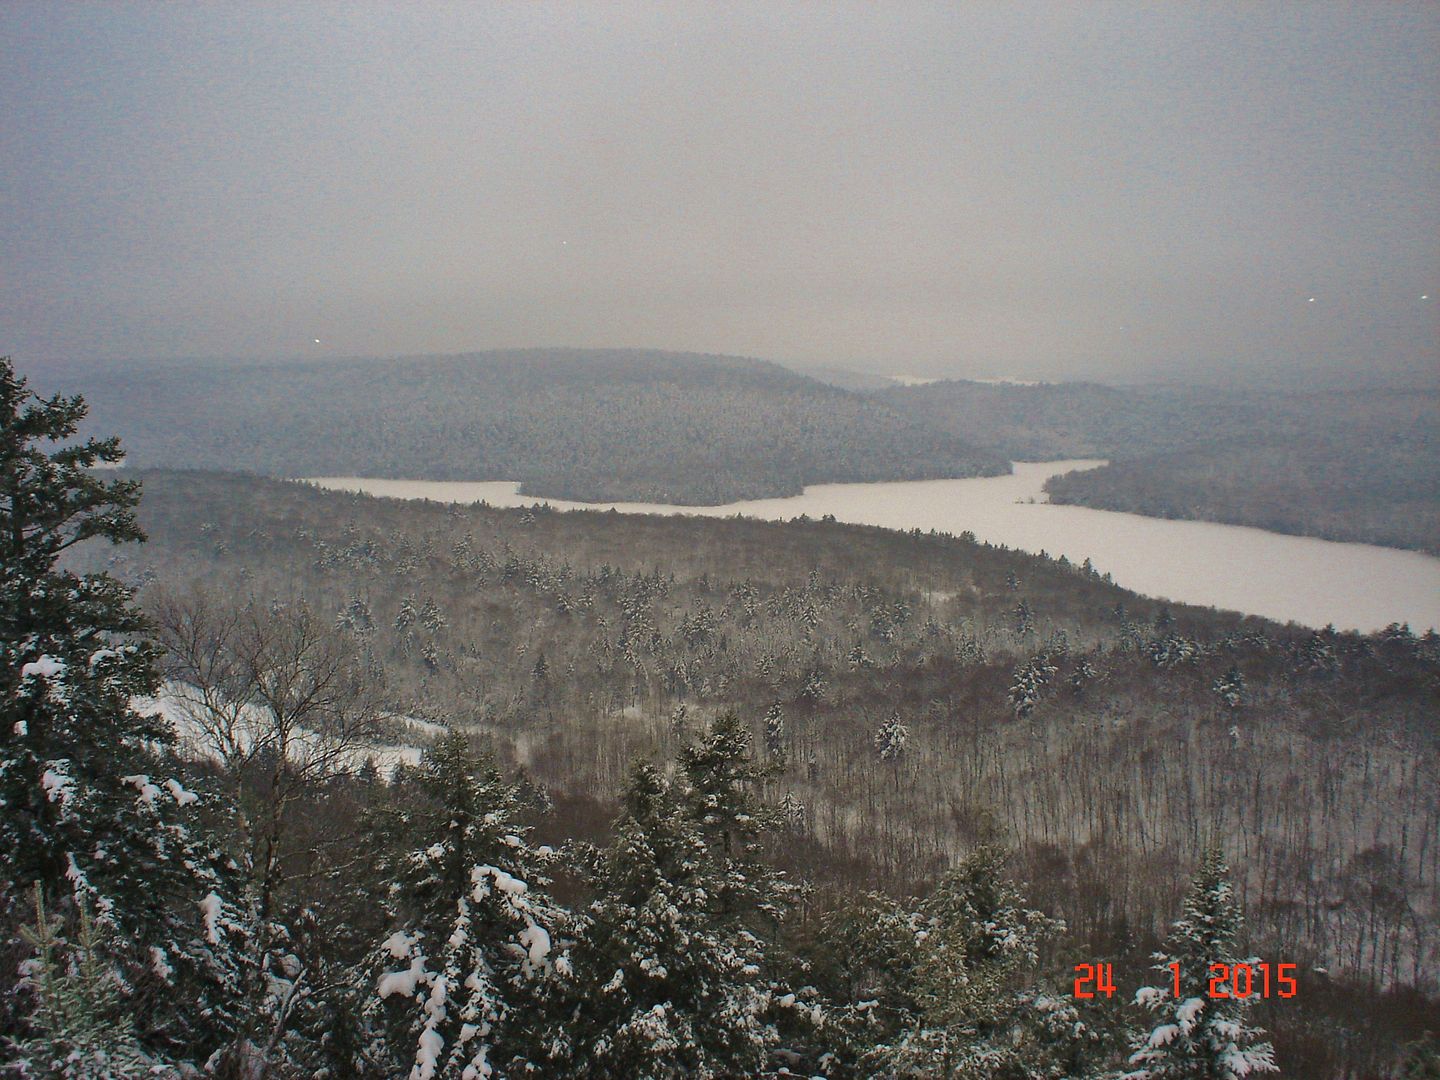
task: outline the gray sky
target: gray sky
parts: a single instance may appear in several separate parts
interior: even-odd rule
[[[1440,4],[951,3],[647,5],[97,5],[11,2],[0,6],[0,352],[27,359],[135,356],[401,354],[533,345],[655,346],[921,375],[1211,379],[1262,370],[1436,369],[1440,283]]]

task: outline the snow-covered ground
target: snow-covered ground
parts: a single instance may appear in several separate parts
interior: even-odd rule
[[[964,479],[813,485],[798,496],[747,501],[715,506],[681,506],[647,503],[582,503],[520,495],[514,482],[410,481],[347,477],[316,477],[307,482],[329,489],[366,492],[377,496],[505,506],[551,505],[555,509],[723,517],[736,515],[785,521],[803,515],[902,530],[970,531],[980,540],[1034,553],[1044,551],[1080,564],[1089,558],[1098,572],[1110,572],[1117,584],[1152,597],[1217,607],[1310,626],[1375,631],[1392,622],[1407,622],[1416,633],[1440,624],[1440,559],[1415,552],[1274,533],[1250,527],[1157,518],[1049,503],[1043,485],[1050,476],[1102,466],[1103,460],[1014,462],[1012,475]]]
[[[206,708],[197,689],[185,683],[167,682],[156,697],[135,697],[133,705],[142,715],[162,715],[176,730],[181,753],[192,758],[223,762],[227,755],[223,748],[227,745],[232,754],[246,755],[268,740],[273,740],[273,726],[264,710],[254,704],[235,707],[233,724],[227,725],[222,735],[216,732],[217,725],[206,722]],[[447,729],[442,725],[414,717],[397,715],[386,718],[398,721],[413,731],[414,743],[388,743],[348,748],[333,762],[335,766],[354,771],[372,759],[382,774],[387,774],[397,765],[413,767],[419,764],[425,748]],[[317,733],[303,730],[290,738],[289,755],[296,760],[310,759],[332,751]]]

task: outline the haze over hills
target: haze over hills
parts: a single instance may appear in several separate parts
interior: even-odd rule
[[[1017,461],[1100,456],[1113,460],[1109,467],[1055,478],[1047,487],[1051,500],[1160,517],[1185,518],[1249,525],[1282,532],[1438,552],[1440,541],[1440,390],[1362,387],[1320,391],[1168,386],[1113,387],[1090,383],[1022,385],[943,381],[886,389],[875,398],[938,428]]]
[[[94,402],[94,425],[122,436],[131,464],[248,470],[276,476],[359,475],[409,479],[521,481],[525,493],[562,498],[709,504],[799,493],[806,484],[994,475],[1009,470],[1007,461],[890,407],[759,360],[636,350],[535,350],[447,356],[236,364],[108,366],[35,373],[41,388],[60,378]]]
[[[1110,458],[1111,466],[1054,480],[1047,489],[1054,500],[1111,510],[1248,525],[1289,533],[1438,552],[1440,544],[1440,390],[1361,387],[1322,391],[1158,385],[1117,387],[1090,382],[1027,384],[957,380],[896,384],[838,369],[814,369],[814,377],[760,360],[665,351],[533,349],[441,356],[45,365],[35,373],[39,388],[77,388],[93,400],[95,428],[121,434],[133,465],[235,469],[277,476],[364,476],[397,479],[519,481],[525,494],[565,499],[706,505],[799,494],[806,485],[1000,475],[1012,460]]]
[[[0,3],[0,239],[0,944],[0,1075],[245,1080],[677,1080],[1440,1079],[1440,141],[1440,4],[1026,3],[105,4]]]

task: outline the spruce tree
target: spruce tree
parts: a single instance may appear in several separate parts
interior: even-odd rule
[[[516,792],[490,763],[471,750],[466,735],[454,730],[444,735],[425,759],[408,800],[402,794],[381,831],[390,835],[390,852],[381,860],[388,885],[381,902],[389,909],[391,933],[374,953],[368,969],[367,1012],[373,1037],[368,1058],[383,1063],[382,1074],[422,1080],[534,1074],[537,1059],[564,1055],[563,1027],[543,1024],[548,980],[570,973],[564,946],[573,929],[571,917],[545,892],[552,855],[548,848],[533,848],[525,839]]]
[[[1206,854],[1185,900],[1182,918],[1174,923],[1161,951],[1155,954],[1154,970],[1162,976],[1159,984],[1140,988],[1135,1001],[1149,1014],[1152,1026],[1134,1036],[1130,1065],[1138,1067],[1125,1075],[1125,1080],[1237,1080],[1278,1071],[1271,1046],[1261,1040],[1264,1032],[1245,1023],[1246,1000],[1234,996],[1210,997],[1211,964],[1248,963],[1240,954],[1243,918],[1228,878],[1228,869],[1220,851],[1214,848]],[[1180,993],[1175,993],[1173,964],[1179,964]]]
[[[1227,709],[1233,713],[1244,704],[1246,692],[1246,684],[1242,673],[1237,666],[1232,665],[1223,676],[1216,680],[1212,687],[1213,691],[1221,700]]]
[[[798,951],[807,974],[827,1004],[823,1040],[832,1057],[827,1075],[851,1077],[886,1075],[887,1062],[893,1064],[893,1050],[918,1023],[916,967],[926,938],[925,919],[914,906],[880,893],[841,893],[801,930]]]
[[[710,850],[717,878],[711,896],[716,918],[740,918],[757,928],[780,919],[790,898],[790,885],[759,856],[763,839],[780,825],[778,812],[762,803],[757,793],[771,771],[754,759],[750,732],[732,711],[715,718],[701,742],[684,747],[680,754],[684,804]]]
[[[636,767],[624,796],[625,809],[612,844],[596,858],[591,877],[596,894],[576,954],[577,985],[586,988],[568,1025],[575,1034],[575,1058],[567,1063],[566,1075],[629,1080],[749,1074],[762,1064],[773,1033],[762,1019],[770,999],[759,940],[744,927],[740,912],[717,913],[716,900],[722,890],[715,853],[672,786],[649,764]]]
[[[1025,987],[1042,939],[1062,927],[1026,905],[1021,891],[1004,871],[1009,852],[995,844],[982,844],[946,874],[921,907],[912,992],[918,1012],[913,1024],[893,1045],[881,1049],[879,1059],[900,1070],[919,1069],[923,1074],[970,1078],[1029,1077],[1027,1063],[1017,1048],[1016,1035],[1021,1017],[1034,1009],[1035,995]]]
[[[900,722],[900,712],[894,709],[889,716],[875,732],[873,742],[877,756],[880,761],[894,765],[898,763],[903,754],[908,741],[909,731],[908,727]]]
[[[12,1047],[20,1074],[77,1080],[131,1080],[170,1072],[164,1063],[144,1051],[136,1036],[134,1016],[113,968],[102,951],[102,935],[86,903],[79,902],[75,941],[67,942],[61,935],[62,924],[47,913],[41,889],[35,886],[35,926],[22,929],[22,937],[34,950],[34,957],[23,965],[23,985],[34,994],[37,1005],[30,1023],[34,1033]]]
[[[208,1053],[231,1030],[236,926],[234,870],[202,833],[196,818],[202,795],[165,752],[175,738],[166,721],[137,713],[131,699],[157,689],[154,649],[138,635],[146,628],[125,587],[106,574],[78,575],[60,564],[63,556],[80,542],[101,540],[116,544],[144,539],[134,514],[140,495],[138,482],[103,478],[92,467],[122,460],[118,439],[75,439],[87,408],[80,397],[37,398],[7,360],[0,359],[0,677],[5,693],[0,711],[0,928],[15,934],[37,885],[67,922],[76,922],[82,904],[93,912],[104,943],[96,946],[133,997],[142,1043],[179,1055]]]
[[[777,700],[768,709],[764,718],[764,733],[766,749],[769,760],[776,770],[783,772],[787,764],[787,756],[785,742],[785,725],[782,706]]]

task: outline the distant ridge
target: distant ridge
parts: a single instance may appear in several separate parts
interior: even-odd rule
[[[457,355],[192,364],[63,365],[66,386],[90,400],[94,428],[121,435],[131,465],[240,470],[275,476],[352,475],[435,480],[517,480],[526,493],[562,498],[708,504],[799,493],[806,484],[993,475],[1009,471],[1008,461],[878,400],[820,382],[769,362],[741,357],[629,349],[521,349]],[[42,390],[54,381],[43,367],[29,373]]]

